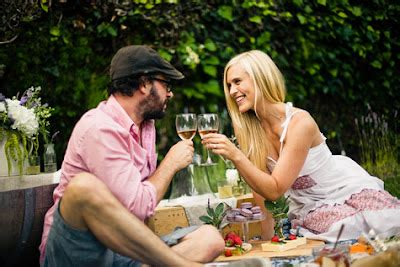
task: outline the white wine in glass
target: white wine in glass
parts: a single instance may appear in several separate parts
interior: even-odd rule
[[[179,137],[183,140],[190,140],[195,136],[197,128],[197,121],[196,114],[188,113],[186,114],[180,114],[176,115],[176,130]]]
[[[213,113],[209,113],[207,114],[201,114],[199,115],[197,120],[198,126],[198,130],[201,137],[202,139],[204,135],[205,135],[209,133],[217,133],[219,128],[219,118],[217,114]],[[210,165],[217,164],[212,161],[212,160],[210,156],[209,150],[207,150],[207,159],[205,165]]]

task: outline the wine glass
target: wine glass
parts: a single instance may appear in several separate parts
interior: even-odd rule
[[[179,137],[183,140],[190,140],[195,136],[197,127],[197,121],[196,114],[188,113],[184,114],[180,114],[176,115],[176,122],[175,120],[176,126],[176,130]]]
[[[211,113],[207,113],[209,114],[200,114],[197,121],[198,125],[198,129],[201,139],[205,135],[209,133],[216,133],[218,132],[219,124],[219,118],[217,114]],[[216,164],[211,159],[209,150],[207,150],[207,159],[205,164],[208,165],[212,165]]]

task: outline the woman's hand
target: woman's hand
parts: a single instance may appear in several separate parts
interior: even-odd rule
[[[226,159],[233,161],[233,160],[241,151],[237,148],[235,144],[230,141],[225,135],[221,134],[213,133],[209,133],[211,134],[204,135],[202,140],[202,144],[208,149],[212,151],[215,154],[220,155]]]

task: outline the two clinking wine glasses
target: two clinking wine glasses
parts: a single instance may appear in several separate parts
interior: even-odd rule
[[[213,113],[199,114],[201,115],[196,116],[196,114],[190,113],[184,114],[178,114],[176,117],[176,128],[178,136],[183,140],[191,140],[195,136],[197,129],[202,139],[204,135],[210,133],[217,133],[219,128],[219,118],[217,114]],[[212,160],[210,156],[209,150],[207,150],[207,159],[205,165],[211,165],[216,164]]]

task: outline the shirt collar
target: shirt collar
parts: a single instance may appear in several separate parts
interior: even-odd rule
[[[134,135],[139,136],[139,128],[129,116],[127,113],[122,107],[113,95],[111,95],[105,103],[105,106],[104,111],[110,116],[124,128],[128,131],[134,134]],[[150,128],[154,126],[154,120],[150,120],[146,121],[142,121],[142,130]]]

